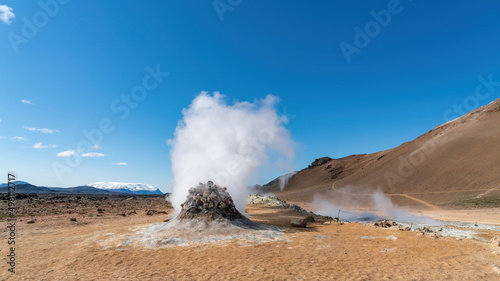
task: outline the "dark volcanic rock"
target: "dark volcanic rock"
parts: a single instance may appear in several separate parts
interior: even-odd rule
[[[294,227],[303,227],[303,228],[307,227],[307,222],[306,218],[301,218],[303,219],[292,219],[291,222],[291,226]]]
[[[334,159],[327,157],[321,157],[323,158],[315,159],[308,167],[309,169],[323,165]]]
[[[233,220],[245,219],[245,217],[237,210],[231,197],[225,188],[221,188],[210,181],[205,184],[201,183],[196,187],[191,188],[185,202],[181,204],[182,209],[178,217],[179,220],[193,219],[198,218],[204,218],[210,220],[224,219]]]
[[[315,220],[313,216],[308,216],[303,219],[307,222],[315,222]]]

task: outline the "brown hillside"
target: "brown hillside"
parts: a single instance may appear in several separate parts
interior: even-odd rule
[[[380,188],[397,203],[404,205],[421,205],[423,201],[433,204],[443,204],[465,199],[477,198],[500,195],[500,99],[454,120],[439,126],[414,140],[403,144],[396,148],[376,153],[363,155],[354,155],[339,159],[321,158],[316,161],[308,168],[302,170],[290,179],[284,191],[280,191],[275,184],[269,188],[279,196],[287,200],[300,203],[309,203],[315,194],[325,192],[334,192],[338,189],[349,185],[371,189]]]

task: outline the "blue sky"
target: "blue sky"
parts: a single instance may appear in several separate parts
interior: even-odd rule
[[[281,98],[277,110],[291,119],[288,126],[297,145],[295,168],[300,170],[318,157],[327,156],[338,158],[352,154],[369,153],[395,147],[463,113],[498,98],[495,81],[500,81],[500,4],[496,1],[449,1],[445,3],[430,1],[226,1],[59,1],[0,1],[0,10],[0,173],[15,172],[19,179],[45,186],[73,186],[95,181],[145,182],[169,192],[172,180],[167,139],[171,139],[182,111],[200,91],[219,91],[231,100],[250,101],[272,94]],[[94,147],[89,157],[81,157],[76,167],[69,167],[60,178],[54,171],[54,163],[65,164],[71,151],[86,138],[81,132],[99,129],[100,122],[114,130],[104,134],[99,147]],[[145,79],[149,89],[134,108],[121,101],[121,95],[127,95],[144,85]],[[341,47],[342,42],[357,50],[346,58]],[[128,107],[129,115],[121,116],[126,109],[116,110],[120,106]],[[482,84],[485,91],[479,95],[474,91]],[[372,11],[382,16],[377,24]],[[278,175],[269,173],[263,180],[269,180]]]

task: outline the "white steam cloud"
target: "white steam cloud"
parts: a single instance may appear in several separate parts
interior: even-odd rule
[[[217,92],[210,96],[207,92],[201,92],[183,112],[183,120],[178,123],[173,140],[167,141],[172,146],[171,157],[173,176],[173,190],[170,199],[178,214],[180,210],[180,204],[185,201],[189,189],[195,186],[200,182],[212,181],[219,186],[227,187],[238,210],[243,211],[249,191],[247,187],[250,177],[257,175],[259,168],[273,160],[274,164],[284,168],[283,163],[290,164],[294,154],[290,133],[284,126],[289,122],[286,117],[278,115],[275,109],[278,98],[271,95],[253,102],[236,102],[232,104],[227,103],[224,96]],[[291,171],[291,164],[286,168]]]
[[[294,172],[283,175],[279,177],[279,184],[280,190],[284,190],[284,189],[290,178],[294,176],[297,172],[298,171],[294,171]]]
[[[417,216],[411,213],[408,208],[399,207],[392,202],[390,198],[379,189],[374,190],[366,188],[351,186],[346,186],[329,192],[325,194],[315,194],[312,204],[314,211],[322,215],[337,217],[339,210],[341,210],[340,214],[340,218],[354,221],[367,220],[373,220],[381,218],[396,220],[402,222],[417,222],[435,224],[440,224],[440,223],[428,217],[422,216]]]

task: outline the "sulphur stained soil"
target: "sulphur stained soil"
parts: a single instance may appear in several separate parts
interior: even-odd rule
[[[418,233],[376,228],[358,223],[334,224],[326,225],[322,222],[310,223],[306,229],[288,228],[273,239],[263,239],[246,244],[238,239],[216,243],[199,243],[166,247],[161,245],[152,247],[122,243],[131,237],[162,222],[165,216],[161,214],[149,216],[143,211],[130,216],[79,217],[77,222],[70,222],[70,215],[39,216],[34,224],[19,222],[16,252],[18,256],[15,275],[8,272],[3,257],[2,262],[4,269],[0,271],[0,280],[102,280],[106,279],[125,280],[329,280],[381,280],[388,279],[411,280],[498,280],[500,276],[494,269],[500,262],[500,256],[493,254],[488,244],[481,241],[440,237],[436,239]],[[288,227],[291,218],[302,217],[297,212],[259,206],[248,206],[246,210],[252,220],[279,227]],[[2,231],[0,239],[6,239],[6,233]],[[1,252],[6,254],[6,248],[2,247]],[[112,239],[117,243],[107,243]]]

